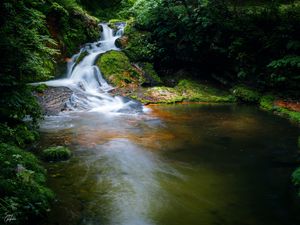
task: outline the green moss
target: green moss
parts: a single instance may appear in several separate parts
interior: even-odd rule
[[[117,51],[110,51],[106,53],[101,55],[97,61],[97,64],[101,71],[105,79],[109,81],[112,84],[117,87],[125,87],[129,84],[134,84],[138,85],[142,79],[142,77],[132,66],[128,58],[123,52]]]
[[[77,65],[78,64],[89,54],[87,51],[84,51],[80,53],[80,54],[76,60],[75,64]]]
[[[275,109],[277,113],[278,113],[286,117],[295,122],[300,123],[300,112],[292,111],[282,107],[276,107]]]
[[[182,79],[184,80],[180,80],[178,84],[175,88],[179,90],[181,94],[187,102],[188,101],[209,102],[234,102],[235,98],[228,93],[224,91],[219,90],[208,85],[201,84],[195,81],[186,79]]]
[[[190,102],[234,102],[235,98],[228,93],[227,92],[218,90],[208,85],[201,84],[191,80],[184,79],[179,81],[178,85],[173,88],[171,87],[166,87],[162,86],[160,87],[144,88],[142,93],[135,94],[131,94],[134,98],[144,103],[172,103],[185,101]]]
[[[263,95],[259,101],[260,108],[261,108],[268,111],[273,111],[274,109],[274,105],[275,97],[272,95],[264,95],[264,97]]]
[[[0,143],[4,142],[13,145],[17,145],[21,147],[25,147],[26,145],[30,144],[34,141],[35,141],[38,136],[38,134],[36,131],[32,130],[28,124],[24,124],[26,123],[15,125],[14,127],[10,127],[6,124],[4,123],[0,123]]]
[[[292,174],[292,182],[298,189],[298,195],[300,198],[300,167],[296,169]]]
[[[71,156],[71,152],[68,148],[60,146],[55,146],[57,147],[51,147],[47,149],[43,150],[42,154],[42,158],[46,161],[59,161],[68,160]]]
[[[4,218],[9,215],[16,219],[12,224],[27,224],[33,217],[40,216],[47,212],[50,202],[54,196],[52,192],[47,188],[45,186],[45,170],[40,165],[38,160],[34,155],[14,146],[1,143],[0,148],[0,218]]]
[[[240,101],[248,103],[257,103],[259,101],[260,97],[260,96],[259,92],[256,91],[247,87],[243,86],[237,86],[232,89],[232,91],[233,95]]]
[[[283,107],[277,106],[274,103],[276,99],[276,97],[272,95],[266,95],[262,96],[259,102],[260,108],[261,108],[268,111],[272,111],[277,114],[281,116],[285,117],[295,122],[300,123],[300,112],[293,111]]]

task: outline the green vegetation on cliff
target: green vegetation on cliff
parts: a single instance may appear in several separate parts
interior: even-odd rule
[[[254,1],[249,4],[243,4],[251,1],[224,1],[220,0],[198,1],[182,1],[140,0],[135,3],[133,9],[135,20],[131,27],[145,33],[150,34],[145,40],[144,46],[154,45],[155,49],[151,54],[155,63],[156,68],[175,71],[182,68],[192,67],[202,72],[197,74],[200,78],[204,75],[212,78],[218,77],[230,84],[242,84],[265,91],[276,90],[294,97],[299,97],[299,88],[300,84],[299,73],[300,65],[298,29],[300,22],[300,5],[298,1],[264,1],[263,4],[259,4],[259,8],[255,7],[258,3]]]
[[[0,57],[0,136],[0,215],[1,223],[7,218],[11,219],[10,224],[36,224],[33,221],[48,211],[50,202],[54,195],[45,185],[45,171],[40,165],[40,161],[26,149],[34,142],[38,136],[37,130],[38,121],[41,117],[40,108],[32,94],[33,87],[26,83],[51,79],[55,74],[56,61],[61,61],[63,57],[72,55],[79,49],[80,45],[97,39],[99,35],[98,20],[90,16],[79,6],[75,0],[49,0],[45,1],[31,0],[23,0],[17,1],[5,0],[0,2],[0,47],[3,57]],[[40,86],[35,89],[42,91],[44,87]]]

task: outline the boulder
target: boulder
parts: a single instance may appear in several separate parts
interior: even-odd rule
[[[37,99],[41,106],[43,114],[46,115],[50,116],[57,115],[61,112],[64,111],[68,111],[67,103],[73,93],[74,92],[70,89],[66,87],[49,87],[41,92],[34,92],[34,97],[35,95]]]

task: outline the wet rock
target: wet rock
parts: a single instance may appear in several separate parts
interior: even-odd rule
[[[60,112],[69,110],[66,104],[69,100],[71,96],[73,93],[73,91],[66,87],[49,87],[46,89],[41,93],[35,92],[34,95],[37,99],[41,106],[43,114],[48,116],[53,115],[58,115]]]
[[[115,44],[117,47],[122,49],[126,48],[126,47],[128,44],[129,39],[128,36],[123,36],[121,37],[117,39],[116,38]]]

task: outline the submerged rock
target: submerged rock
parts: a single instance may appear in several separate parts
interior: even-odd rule
[[[43,114],[48,116],[57,115],[61,112],[63,111],[67,111],[69,110],[66,104],[69,100],[73,92],[72,90],[66,87],[49,87],[42,92],[35,92],[34,94],[37,98],[37,99],[41,106]]]

